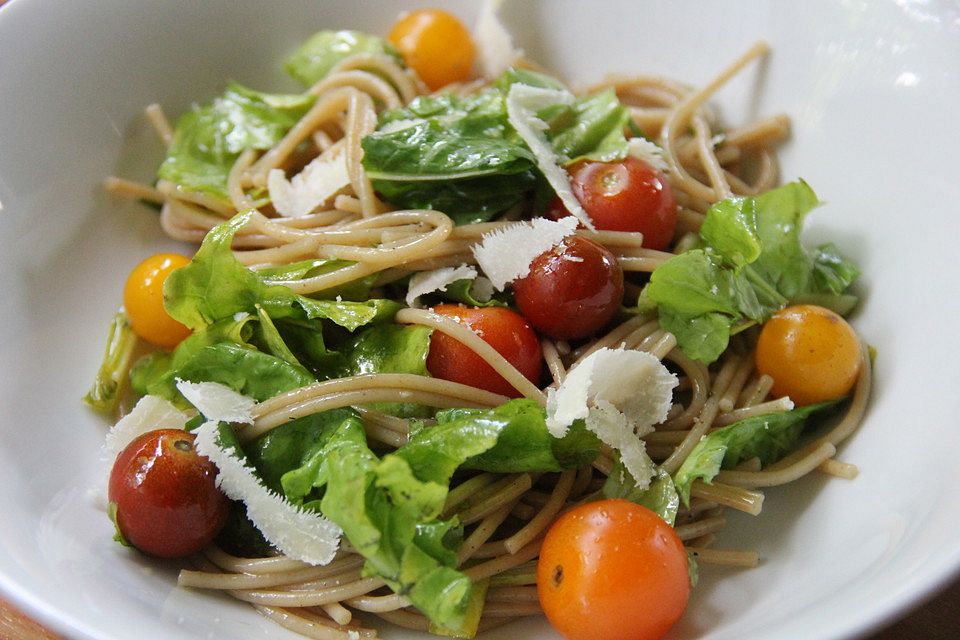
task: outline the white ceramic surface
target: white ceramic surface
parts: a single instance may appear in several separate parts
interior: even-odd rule
[[[812,215],[808,239],[832,238],[862,266],[864,302],[855,325],[878,350],[876,390],[867,420],[839,456],[860,466],[862,475],[852,482],[814,477],[788,488],[770,490],[760,518],[732,517],[721,546],[757,546],[764,560],[753,572],[706,568],[686,614],[671,639],[847,638],[862,634],[944,583],[960,565],[960,481],[957,377],[960,282],[956,265],[959,208],[960,8],[955,2],[899,1],[733,2],[513,1],[504,17],[531,56],[581,82],[608,72],[666,73],[693,84],[703,83],[755,39],[767,38],[775,52],[761,71],[752,69],[717,96],[729,121],[783,111],[794,117],[794,138],[782,154],[784,177],[804,176],[829,204]],[[138,260],[164,246],[153,211],[103,196],[98,184],[112,173],[148,180],[160,157],[160,148],[140,115],[143,105],[159,100],[172,115],[217,93],[228,78],[271,91],[294,88],[278,68],[282,56],[317,28],[350,27],[383,33],[402,2],[245,1],[13,0],[0,9],[0,448],[0,592],[67,636],[92,639],[293,638],[240,603],[176,589],[174,571],[131,554],[111,542],[111,526],[94,499],[106,473],[97,456],[105,425],[79,402],[99,363],[108,321],[118,304],[124,275]],[[505,627],[487,638],[553,638],[544,622]],[[468,19],[473,10],[466,0],[451,5]],[[387,638],[411,637],[393,629]]]

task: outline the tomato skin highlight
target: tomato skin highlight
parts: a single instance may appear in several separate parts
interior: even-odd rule
[[[533,259],[528,275],[515,281],[513,285],[517,305],[521,312],[536,329],[556,339],[575,339],[590,336],[607,324],[616,314],[620,307],[624,289],[623,272],[614,255],[604,247],[590,240],[577,236],[570,236],[550,250]]]
[[[131,272],[126,281],[123,295],[124,307],[134,330],[140,337],[158,346],[169,348],[174,347],[191,333],[189,328],[170,317],[164,308],[163,293],[164,282],[171,272],[190,263],[190,259],[179,254],[163,253],[149,257],[136,266]]]
[[[442,304],[434,307],[433,312],[452,319],[469,328],[502,355],[530,381],[537,385],[542,372],[542,351],[536,334],[526,320],[515,312],[503,307],[472,308],[451,304]],[[436,330],[432,334],[426,369],[435,377],[476,387],[513,398],[522,395],[477,354],[453,338]]]
[[[568,640],[655,640],[662,637],[681,616],[686,606],[690,590],[686,550],[672,527],[649,509],[623,499],[605,499],[584,504],[569,511],[553,523],[544,540],[537,566],[537,584],[540,603],[549,621]]]
[[[841,316],[830,310],[814,305],[795,305],[781,310],[765,323],[759,336],[755,356],[757,370],[770,376],[775,380],[771,392],[776,396],[789,396],[797,407],[840,398],[848,394],[859,376],[861,364],[860,341],[852,327]]]
[[[471,76],[476,51],[470,32],[457,17],[447,12],[437,9],[419,9],[400,16],[389,32],[388,39],[400,52],[408,66],[414,69],[430,90],[435,91],[450,83],[468,80]]]
[[[677,206],[670,184],[664,175],[638,159],[629,156],[623,160],[612,162],[580,161],[568,169],[572,190],[595,226],[599,230],[639,232],[643,234],[643,247],[662,251],[670,246],[676,226]],[[557,197],[552,203],[547,215],[555,220],[570,214]]]
[[[215,484],[217,468],[210,460],[198,454],[193,445],[195,435],[182,430],[164,429],[147,433],[132,441],[118,456],[111,471],[108,489],[109,502],[116,504],[116,524],[121,534],[132,546],[149,555],[165,558],[176,558],[191,555],[201,550],[212,541],[226,522],[230,502]]]

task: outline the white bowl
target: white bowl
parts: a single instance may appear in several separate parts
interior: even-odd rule
[[[504,18],[530,55],[574,80],[590,81],[607,72],[667,74],[700,85],[757,38],[769,40],[774,52],[762,72],[752,68],[717,97],[729,121],[784,111],[794,118],[794,137],[782,155],[784,177],[805,177],[829,204],[813,214],[808,239],[831,238],[860,263],[865,299],[854,324],[878,352],[876,385],[867,420],[839,455],[862,469],[855,482],[814,477],[769,493],[759,518],[735,517],[721,538],[724,546],[757,546],[764,560],[756,571],[732,571],[703,567],[702,581],[672,638],[844,638],[864,633],[942,585],[960,565],[960,483],[957,375],[960,284],[957,267],[960,74],[960,12],[952,2],[677,2],[669,3],[540,1],[508,5]],[[239,602],[176,588],[174,570],[133,555],[111,541],[111,524],[95,502],[106,472],[97,455],[106,425],[79,402],[100,361],[108,322],[119,303],[124,276],[138,260],[165,245],[153,211],[106,197],[98,185],[108,173],[149,180],[162,152],[140,114],[144,104],[158,100],[171,115],[214,96],[229,78],[267,90],[291,89],[278,66],[284,54],[319,28],[357,28],[383,34],[402,2],[242,1],[172,2],[14,0],[0,9],[0,360],[0,592],[55,629],[78,639],[293,638]],[[502,629],[487,638],[553,638],[545,622],[537,620]],[[473,9],[466,0],[451,6],[469,20]],[[394,629],[387,638],[412,637]]]

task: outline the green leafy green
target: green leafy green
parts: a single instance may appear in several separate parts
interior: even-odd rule
[[[256,313],[259,304],[273,320],[289,319],[296,320],[326,319],[351,331],[372,322],[391,319],[401,305],[389,300],[374,299],[361,302],[313,299],[295,293],[286,286],[269,284],[255,272],[247,268],[236,259],[230,249],[233,235],[248,222],[253,212],[248,210],[211,229],[190,264],[171,273],[164,286],[165,307],[170,315],[192,329],[197,330],[239,313]]]
[[[709,484],[722,468],[731,468],[745,460],[757,457],[764,466],[773,463],[795,447],[809,416],[816,412],[836,405],[836,400],[810,405],[788,411],[767,414],[745,419],[715,431],[700,440],[674,475],[673,480],[684,503],[688,505],[692,483],[699,478]]]
[[[680,498],[672,478],[669,473],[657,466],[657,472],[647,489],[643,490],[638,489],[632,476],[622,463],[618,460],[603,486],[602,491],[603,495],[608,498],[619,498],[629,500],[647,508],[656,513],[673,527],[679,507]]]
[[[413,434],[404,449],[416,444],[414,450],[426,443],[431,451],[444,449],[453,434],[464,434],[464,437],[489,439],[493,443],[490,448],[466,461],[464,467],[500,473],[559,471],[589,464],[600,451],[600,440],[579,421],[575,422],[563,438],[557,439],[547,431],[545,410],[530,399],[516,399],[493,409],[450,409],[437,412],[435,426],[424,427]]]
[[[803,217],[818,203],[816,195],[804,181],[788,184],[755,197],[736,197],[719,202],[711,207],[701,228],[699,245],[673,257],[654,271],[642,297],[645,303],[655,303],[662,326],[676,336],[680,347],[689,357],[707,363],[713,362],[726,348],[731,333],[746,322],[761,323],[789,302],[813,301],[832,308],[849,311],[856,299],[844,292],[859,274],[855,266],[841,256],[833,245],[823,245],[810,253],[800,243]]]
[[[127,374],[126,368],[137,340],[125,312],[116,313],[111,322],[103,359],[90,389],[84,397],[83,401],[100,413],[112,414],[116,412],[119,405],[121,384]]]
[[[404,207],[440,209],[453,216],[458,223],[484,220],[516,204],[532,193],[538,183],[535,157],[508,121],[506,96],[511,86],[517,82],[544,88],[563,89],[563,85],[554,79],[534,72],[509,69],[486,90],[467,96],[448,94],[420,97],[405,107],[386,112],[381,117],[378,131],[363,138],[364,165],[376,188],[387,200]],[[611,160],[624,157],[627,149],[624,133],[629,117],[627,109],[620,104],[612,90],[576,99],[570,104],[556,103],[537,113],[547,126],[546,135],[561,158],[570,161],[583,157]]]
[[[305,86],[311,86],[325,77],[335,65],[350,56],[363,53],[372,54],[389,55],[402,62],[396,49],[389,43],[381,38],[360,32],[347,30],[337,31],[324,30],[313,35],[284,61],[284,67],[291,76]]]
[[[229,85],[225,93],[211,104],[199,107],[181,117],[176,124],[172,143],[158,172],[158,178],[172,182],[187,190],[203,192],[227,200],[226,184],[229,171],[239,154],[246,149],[268,149],[281,139],[312,105],[315,97],[305,95],[283,95],[258,92],[234,83]]]
[[[429,327],[409,325],[381,324],[359,331],[348,343],[340,346],[340,364],[335,377],[342,377],[373,373],[406,373],[429,377],[426,365],[432,331]],[[411,403],[376,403],[373,408],[389,414],[404,417],[427,417],[431,411],[429,407]]]

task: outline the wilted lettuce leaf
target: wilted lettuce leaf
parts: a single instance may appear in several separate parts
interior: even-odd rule
[[[690,490],[693,482],[699,478],[709,484],[721,469],[734,467],[743,461],[755,457],[759,458],[763,466],[773,463],[795,447],[808,417],[815,412],[836,405],[836,400],[810,405],[784,412],[772,413],[745,419],[715,431],[700,440],[673,477],[676,488],[685,504],[689,504]]]
[[[389,55],[400,61],[399,55],[390,43],[378,37],[357,31],[346,30],[336,31],[324,30],[313,35],[284,61],[284,67],[291,76],[305,86],[311,86],[326,76],[335,65],[350,56],[363,53]]]
[[[312,105],[315,97],[305,95],[283,95],[258,92],[234,83],[229,85],[225,93],[211,104],[199,107],[181,117],[176,123],[173,140],[165,159],[158,171],[158,178],[172,182],[189,191],[199,191],[224,199],[228,198],[226,191],[227,176],[238,155],[246,149],[268,149],[281,139]]]
[[[236,259],[230,249],[232,239],[236,232],[246,224],[253,212],[243,212],[213,228],[207,235],[190,264],[171,273],[164,286],[165,307],[171,316],[192,329],[197,330],[238,313],[256,313],[259,304],[273,320],[289,319],[293,320],[326,319],[351,331],[372,322],[390,319],[401,306],[393,301],[376,299],[360,302],[315,299],[293,293],[287,286],[268,284],[255,272],[247,268]]]
[[[537,184],[536,159],[507,119],[506,95],[511,85],[519,82],[545,88],[562,89],[563,85],[553,78],[532,72],[510,69],[486,90],[464,97],[451,94],[420,97],[405,107],[384,113],[381,117],[378,131],[364,138],[364,165],[376,188],[384,198],[400,206],[412,208],[436,208],[453,216],[458,223],[485,220],[519,202],[533,191]],[[572,104],[550,105],[537,114],[547,125],[546,135],[562,159],[571,161],[581,157],[609,160],[625,157],[627,147],[624,132],[629,115],[611,90],[573,100]]]
[[[748,321],[761,323],[789,302],[811,302],[848,312],[856,300],[844,292],[859,273],[855,266],[841,256],[833,245],[823,245],[810,253],[800,243],[803,217],[819,202],[806,182],[800,181],[785,185],[755,197],[735,197],[714,204],[709,210],[700,232],[701,244],[669,260],[654,271],[643,295],[644,302],[656,303],[662,326],[676,336],[680,347],[690,357],[705,363],[713,362],[723,351],[735,326]]]
[[[619,498],[629,500],[647,508],[656,513],[672,526],[675,521],[680,502],[680,498],[671,476],[661,468],[657,467],[657,472],[647,489],[643,490],[638,489],[632,476],[622,463],[618,460],[603,486],[602,493],[607,498]]]

